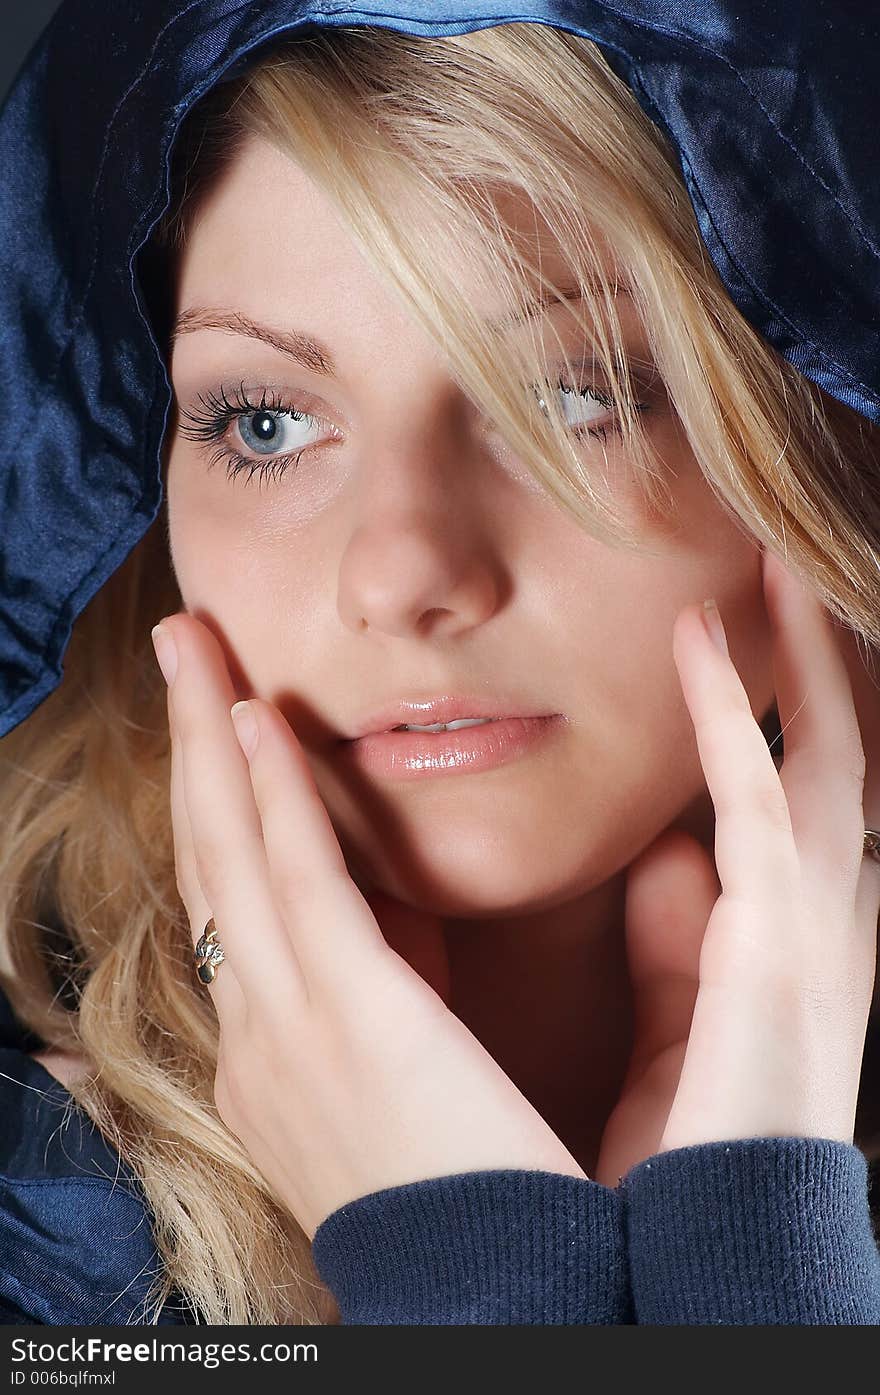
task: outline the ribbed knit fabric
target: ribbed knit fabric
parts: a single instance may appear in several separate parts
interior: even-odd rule
[[[634,1317],[638,1324],[822,1324],[875,1325],[880,1323],[880,1258],[868,1210],[866,1157],[855,1147],[828,1139],[783,1137],[712,1143],[664,1152],[640,1163],[621,1180]]]
[[[317,1229],[311,1244],[318,1272],[335,1297],[344,1324],[391,1325],[618,1324],[632,1322],[623,1240],[620,1192],[593,1181],[549,1172],[509,1169],[449,1175],[374,1192],[332,1212]]]
[[[825,1139],[757,1138],[704,1144],[656,1155],[633,1167],[613,1190],[591,1181],[538,1171],[501,1170],[457,1174],[375,1192],[344,1205],[325,1219],[312,1240],[319,1275],[334,1294],[345,1324],[848,1324],[880,1324],[880,1257],[871,1226],[865,1157],[856,1147]]]

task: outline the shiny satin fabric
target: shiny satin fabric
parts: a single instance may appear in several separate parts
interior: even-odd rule
[[[15,1019],[6,995],[0,990],[0,1321],[0,1325],[26,1324],[90,1326],[101,1325],[147,1325],[146,1302],[150,1282],[159,1274],[161,1266],[144,1197],[137,1179],[65,1089],[30,1053],[42,1043]],[[193,1325],[193,1312],[175,1292],[157,1315],[157,1324]]]
[[[880,185],[874,168],[880,62],[880,14],[873,3],[742,0],[560,0],[518,5],[509,0],[385,0],[348,7],[329,0],[156,0],[122,5],[116,0],[65,0],[20,69],[0,114],[0,353],[5,398],[0,452],[0,737],[24,720],[58,684],[73,621],[147,530],[161,506],[160,450],[171,397],[168,376],[145,309],[135,258],[167,203],[166,182],[172,140],[188,108],[213,85],[236,75],[263,43],[303,25],[377,25],[424,36],[453,34],[519,20],[555,25],[592,38],[676,148],[707,250],[734,302],[759,332],[803,374],[872,421],[880,421]]]

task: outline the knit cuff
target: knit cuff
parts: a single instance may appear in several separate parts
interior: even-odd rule
[[[320,1277],[334,1294],[344,1324],[400,1325],[617,1324],[630,1320],[620,1193],[591,1180],[537,1170],[500,1169],[443,1176],[377,1191],[338,1208],[320,1224],[311,1245]]]
[[[621,1180],[635,1321],[639,1324],[867,1324],[880,1323],[880,1260],[869,1211],[866,1157],[854,1146],[823,1138],[771,1137],[716,1142],[670,1150],[637,1164]]]

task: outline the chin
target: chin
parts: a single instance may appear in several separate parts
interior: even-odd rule
[[[509,844],[493,858],[490,848],[472,846],[471,855],[462,855],[460,847],[450,848],[448,857],[443,857],[443,849],[418,850],[404,863],[400,847],[383,849],[381,858],[372,862],[368,876],[369,884],[409,905],[439,916],[488,920],[547,911],[576,899],[611,877],[615,868],[585,866],[582,849],[580,859],[554,869],[532,843],[528,849],[512,856]]]

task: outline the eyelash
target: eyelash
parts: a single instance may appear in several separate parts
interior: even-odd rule
[[[231,423],[239,416],[252,415],[261,411],[283,413],[298,421],[321,419],[286,404],[263,390],[261,400],[253,404],[248,398],[242,381],[231,403],[222,387],[219,397],[212,392],[198,397],[206,410],[205,414],[181,411],[181,419],[189,425],[181,425],[179,432],[188,439],[198,442],[222,442]],[[209,471],[223,460],[227,461],[226,475],[231,481],[243,470],[250,469],[245,485],[257,474],[260,482],[271,477],[278,479],[283,475],[292,462],[296,468],[303,453],[312,447],[306,445],[294,456],[282,456],[262,462],[244,457],[221,445],[208,462]]]
[[[246,487],[256,473],[260,484],[267,479],[279,479],[291,465],[296,468],[301,457],[312,445],[305,446],[294,455],[282,456],[263,462],[242,456],[222,444],[229,427],[237,417],[251,415],[264,411],[284,414],[297,421],[308,420],[319,422],[324,419],[292,407],[263,390],[259,403],[250,402],[242,382],[230,402],[222,387],[218,396],[212,392],[198,397],[206,410],[204,414],[181,410],[180,434],[196,442],[221,442],[220,448],[213,454],[208,464],[209,471],[226,459],[226,476],[231,482],[244,470],[250,471],[244,482]],[[574,387],[559,376],[556,386],[562,391],[572,392],[583,397],[591,396],[608,409],[614,406],[614,400],[592,384]],[[580,440],[586,434],[607,443],[608,429],[618,436],[622,432],[617,419],[598,427],[581,426],[572,428],[572,433]],[[649,404],[633,400],[633,410],[640,412],[649,411]]]

